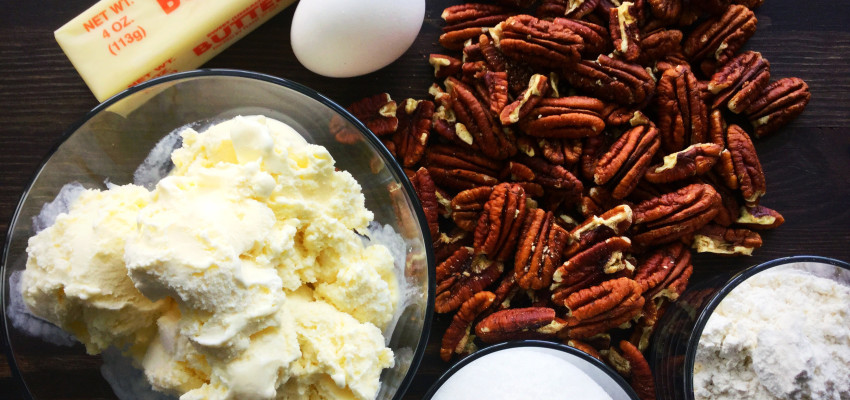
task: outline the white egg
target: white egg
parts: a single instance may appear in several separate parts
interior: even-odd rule
[[[414,41],[422,25],[425,9],[425,0],[301,0],[295,11],[291,27],[291,45],[298,60],[307,68],[315,73],[330,77],[352,77],[375,71],[391,63],[402,55]]]

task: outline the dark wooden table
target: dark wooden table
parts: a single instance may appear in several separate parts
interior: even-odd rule
[[[797,76],[809,83],[813,98],[803,115],[776,135],[756,142],[769,185],[763,204],[781,211],[788,222],[778,230],[764,234],[765,245],[749,258],[696,257],[694,281],[782,256],[810,253],[850,261],[850,2],[817,0],[807,2],[768,0],[757,12],[758,30],[747,47],[761,52],[771,63],[772,78]],[[67,128],[98,104],[55,42],[51,32],[91,5],[95,0],[5,1],[0,6],[0,151],[0,240],[4,241],[10,220],[23,190],[39,163]],[[256,71],[298,81],[345,105],[364,96],[385,91],[398,100],[408,97],[425,98],[427,88],[432,82],[432,70],[426,61],[429,53],[442,51],[436,42],[442,22],[440,12],[456,0],[428,0],[424,25],[414,45],[400,60],[377,72],[355,79],[329,79],[311,73],[298,64],[289,45],[289,28],[294,5],[209,62],[205,67],[233,68]],[[439,340],[449,320],[445,315],[436,317],[427,352],[406,397],[417,400],[449,365],[438,359]],[[16,399],[21,396],[4,357],[0,354],[0,399]],[[24,366],[49,374],[52,369],[69,368],[46,360]],[[74,389],[56,388],[57,398],[80,398]],[[96,368],[96,362],[77,367]]]

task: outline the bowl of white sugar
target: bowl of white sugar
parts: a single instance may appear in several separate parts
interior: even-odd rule
[[[624,379],[602,362],[583,352],[571,347],[552,342],[533,340],[519,340],[494,345],[476,352],[454,365],[426,392],[425,400],[472,399],[530,399],[637,400],[638,396]]]
[[[683,304],[669,311],[660,323],[658,335],[649,357],[654,366],[659,398],[696,400],[715,399],[850,399],[850,264],[837,260],[813,256],[795,256],[775,260],[749,268],[720,285],[708,283],[683,294]]]

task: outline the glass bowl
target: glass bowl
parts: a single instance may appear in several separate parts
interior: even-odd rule
[[[105,189],[106,182],[119,185],[133,182],[135,171],[162,138],[176,129],[184,126],[201,127],[240,115],[261,114],[287,123],[309,142],[326,147],[335,160],[337,168],[349,172],[361,185],[368,209],[374,213],[374,221],[392,229],[403,238],[405,248],[395,256],[396,270],[403,269],[404,278],[414,294],[402,306],[403,310],[389,338],[387,343],[396,355],[395,367],[383,370],[378,399],[401,399],[410,383],[424,353],[432,317],[435,281],[429,231],[417,197],[403,171],[379,140],[361,123],[341,107],[318,93],[297,83],[262,74],[232,70],[197,70],[154,79],[127,90],[97,106],[78,123],[70,128],[40,167],[22,196],[10,225],[2,257],[4,323],[8,339],[7,354],[14,374],[22,381],[28,395],[37,399],[62,398],[114,398],[115,394],[98,369],[102,357],[86,355],[84,346],[59,337],[46,341],[17,326],[8,316],[23,305],[14,301],[10,278],[25,269],[27,240],[39,229],[34,220],[44,204],[52,201],[66,183],[77,181],[87,188]],[[45,329],[59,329],[45,324]]]
[[[755,275],[770,269],[786,268],[793,269],[803,269],[817,276],[829,277],[846,283],[850,281],[850,264],[834,259],[816,256],[801,255],[775,259],[749,268],[738,273],[722,274],[711,279],[689,287],[676,302],[672,303],[659,321],[655,337],[646,356],[652,368],[656,384],[657,399],[694,400],[693,368],[696,360],[697,348],[705,327],[714,311],[726,296],[743,282]]]
[[[601,361],[584,352],[563,344],[538,340],[516,340],[493,345],[475,352],[456,363],[443,374],[432,386],[423,398],[427,400],[436,400],[462,398],[489,398],[502,399],[525,398],[575,398],[590,399],[599,397],[586,397],[595,391],[589,390],[583,396],[575,392],[580,388],[573,387],[567,380],[584,373],[588,379],[597,384],[596,393],[603,392],[615,400],[638,400],[638,396],[624,379],[612,369]],[[553,373],[562,374],[561,379],[547,379],[546,375]],[[529,359],[541,362],[529,365],[520,365],[523,361]],[[467,394],[459,394],[458,391],[474,391],[475,395]],[[531,389],[543,391],[540,393],[529,393]]]

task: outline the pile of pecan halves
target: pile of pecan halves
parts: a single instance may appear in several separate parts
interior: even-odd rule
[[[475,341],[491,343],[524,338],[558,340],[603,360],[629,379],[643,400],[655,397],[651,372],[642,353],[664,308],[683,292],[692,273],[691,251],[747,255],[763,244],[757,230],[773,229],[785,221],[779,213],[760,204],[766,181],[750,135],[765,137],[800,114],[811,97],[806,83],[797,78],[770,79],[769,62],[756,52],[740,50],[756,29],[755,9],[760,0],[557,0],[502,0],[497,4],[461,4],[444,9],[445,26],[439,40],[446,53],[429,55],[438,81],[428,90],[429,99],[395,102],[385,93],[353,103],[348,109],[381,138],[408,173],[425,210],[437,260],[435,311],[455,315],[441,342],[442,359],[475,351]]]

